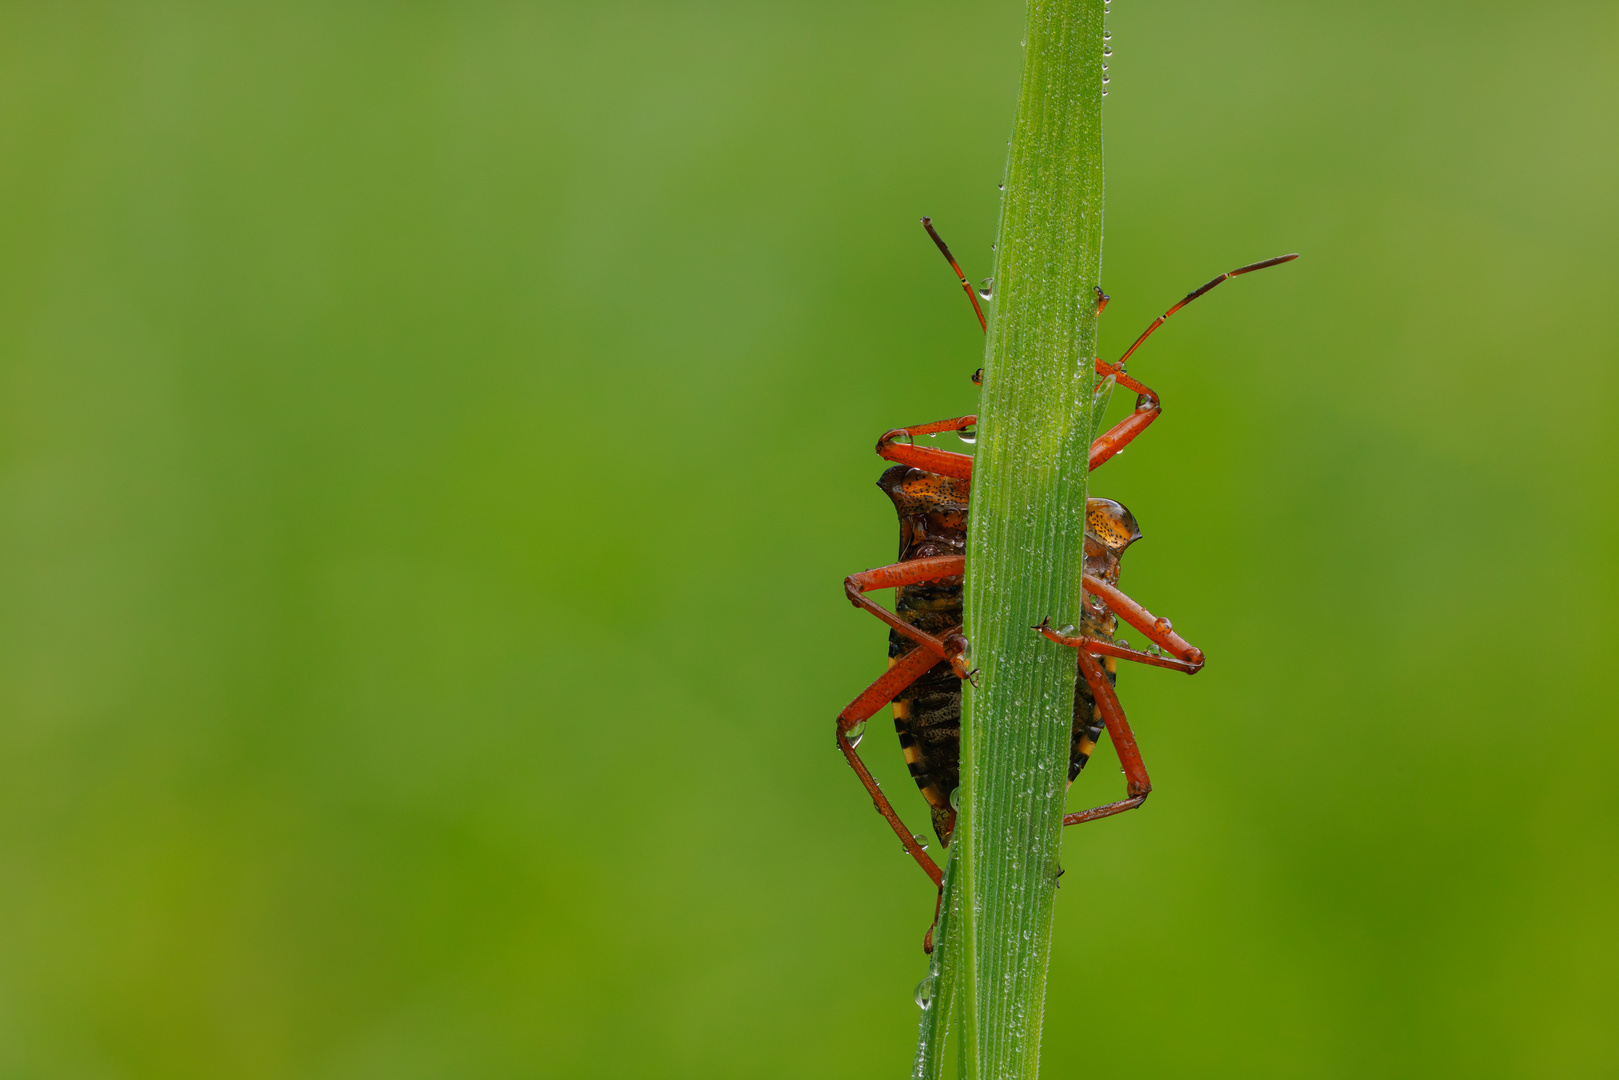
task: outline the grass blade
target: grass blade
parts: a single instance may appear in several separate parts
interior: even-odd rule
[[[918,988],[917,997],[921,1012],[918,1047],[912,1074],[913,1080],[938,1080],[943,1076],[944,1058],[950,1025],[958,1021],[954,1013],[957,1003],[956,990],[960,934],[960,893],[957,861],[953,851],[944,868],[943,894],[939,921],[934,933],[934,950],[930,958],[929,972]]]
[[[961,823],[958,830],[962,906],[963,1061],[972,1080],[1033,1080],[1037,1073],[1060,844],[1076,657],[1030,629],[1049,615],[1057,624],[1080,622],[1082,548],[1097,317],[1095,307],[1102,244],[1102,98],[1103,0],[1030,0],[1025,65],[1010,150],[997,249],[995,314],[987,341],[968,544],[965,623],[979,675],[963,721]]]

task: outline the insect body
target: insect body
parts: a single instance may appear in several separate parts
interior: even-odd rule
[[[848,598],[890,626],[889,669],[837,716],[837,744],[910,854],[938,887],[943,873],[898,816],[856,751],[867,719],[892,702],[897,734],[911,774],[930,806],[935,835],[948,846],[957,816],[950,800],[959,783],[961,680],[973,676],[966,667],[967,641],[961,634],[963,580],[973,458],[914,442],[917,436],[974,430],[975,416],[962,417],[887,431],[877,443],[877,454],[894,463],[877,482],[894,503],[901,529],[897,563],[851,575],[844,582]],[[1054,630],[1048,622],[1033,628],[1058,645],[1075,648],[1078,655],[1068,780],[1072,785],[1106,727],[1127,777],[1126,799],[1064,816],[1064,826],[1094,820],[1140,806],[1152,788],[1114,687],[1119,658],[1195,674],[1204,665],[1203,653],[1175,634],[1169,620],[1157,618],[1118,589],[1121,556],[1142,534],[1132,513],[1113,499],[1091,498],[1086,509],[1083,580],[1085,597],[1079,629]],[[1289,255],[1238,268],[1202,286],[1154,321],[1116,364],[1095,361],[1095,370],[1109,390],[1114,383],[1138,393],[1134,412],[1092,442],[1088,465],[1093,471],[1119,452],[1161,414],[1159,395],[1124,371],[1125,361],[1172,314],[1226,279],[1297,258]],[[983,325],[987,325],[970,285],[927,218],[922,222],[952,265]],[[1152,642],[1151,651],[1137,651],[1115,636],[1121,618]],[[864,594],[887,587],[897,590],[893,613],[875,604]],[[1098,312],[1108,299],[1098,290]]]
[[[934,832],[948,846],[956,819],[951,797],[959,783],[961,683],[948,662],[940,659],[892,698],[895,728],[911,774],[931,808]],[[893,501],[900,520],[900,562],[964,552],[970,482],[897,464],[883,473],[877,484]],[[1112,585],[1117,583],[1120,554],[1141,535],[1132,514],[1119,503],[1106,499],[1090,499],[1087,505],[1086,572]],[[896,588],[896,613],[912,627],[938,636],[961,624],[962,578],[955,575]],[[1106,722],[1083,673],[1076,680],[1068,781],[1071,785],[1085,765]],[[1101,604],[1087,604],[1081,615],[1085,637],[1112,642],[1117,619]],[[891,628],[889,645],[890,663],[894,665],[924,646]],[[1116,658],[1110,655],[1101,661],[1110,686],[1115,679]]]

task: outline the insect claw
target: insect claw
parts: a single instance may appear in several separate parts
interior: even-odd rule
[[[885,447],[902,438],[910,445],[915,445],[914,439],[905,428],[894,428],[884,433],[880,438],[877,445],[877,451],[879,455]]]

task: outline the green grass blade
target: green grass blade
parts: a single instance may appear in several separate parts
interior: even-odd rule
[[[955,1021],[956,993],[961,918],[960,913],[961,895],[955,855],[953,849],[944,868],[943,893],[939,921],[934,933],[934,951],[930,959],[929,972],[918,989],[917,997],[921,1012],[918,1047],[912,1074],[913,1080],[938,1080],[943,1074],[944,1058],[950,1025]]]
[[[990,326],[980,407],[966,579],[966,627],[979,673],[963,725],[962,764],[964,792],[959,838],[963,894],[963,1054],[970,1078],[1032,1080],[1037,1073],[1060,844],[1076,657],[1030,629],[1049,615],[1057,624],[1080,622],[1082,545],[1097,317],[1094,308],[1103,238],[1102,99],[1103,0],[1030,0],[1026,59],[1009,158],[997,249],[995,318]]]

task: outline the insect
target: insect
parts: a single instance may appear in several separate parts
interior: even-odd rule
[[[922,841],[903,822],[856,751],[868,719],[891,702],[897,735],[910,772],[930,808],[934,831],[943,846],[950,845],[957,817],[952,798],[959,784],[961,681],[974,678],[967,666],[968,643],[962,632],[962,594],[973,457],[914,442],[919,437],[954,431],[966,441],[975,439],[975,415],[887,430],[877,442],[876,454],[893,464],[877,482],[895,505],[900,527],[898,562],[847,576],[844,587],[849,601],[889,626],[889,669],[837,715],[836,742],[881,813],[934,885],[942,890],[942,872]],[[1083,563],[1084,600],[1079,628],[1054,629],[1047,620],[1033,629],[1054,643],[1078,651],[1068,781],[1072,786],[1106,728],[1126,777],[1126,798],[1063,816],[1064,826],[1105,818],[1140,806],[1153,788],[1115,688],[1119,659],[1193,674],[1205,665],[1204,653],[1176,634],[1169,619],[1157,617],[1118,589],[1121,557],[1142,534],[1132,512],[1112,499],[1090,498],[1086,506]],[[1096,359],[1098,418],[1115,385],[1137,393],[1135,410],[1091,443],[1088,468],[1094,471],[1120,452],[1162,414],[1158,393],[1128,374],[1124,366],[1145,340],[1173,314],[1226,280],[1298,258],[1290,254],[1242,266],[1202,285],[1155,319],[1114,364]],[[928,217],[921,222],[956,274],[985,332],[988,324],[975,292]],[[1149,639],[1145,651],[1134,649],[1116,635],[1121,618]],[[874,603],[866,594],[888,588],[896,590],[893,612]],[[1097,288],[1098,315],[1110,299]],[[923,949],[932,952],[931,927]]]

